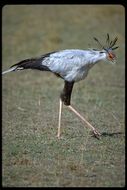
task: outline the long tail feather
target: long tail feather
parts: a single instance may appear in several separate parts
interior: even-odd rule
[[[11,67],[11,68],[7,70],[2,72],[2,75],[16,70],[17,66],[13,66],[15,67]]]
[[[43,65],[42,64],[43,57],[39,58],[36,58],[26,59],[19,62],[13,65],[7,70],[1,73],[4,74],[9,73],[9,72],[21,70],[28,69],[35,69],[43,71],[50,71],[50,70],[47,66]]]
[[[26,69],[32,68],[31,69],[37,65],[35,63],[36,59],[26,59],[24,60],[19,62],[13,65],[7,70],[3,72],[2,71],[2,75],[10,72],[15,71]]]

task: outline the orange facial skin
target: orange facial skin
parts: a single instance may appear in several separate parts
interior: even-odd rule
[[[111,62],[112,61],[115,59],[116,59],[116,57],[114,53],[112,52],[108,52],[108,58]]]

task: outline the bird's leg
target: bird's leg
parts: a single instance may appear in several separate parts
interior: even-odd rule
[[[79,117],[82,121],[86,123],[89,128],[92,129],[93,132],[96,137],[100,136],[101,135],[89,122],[77,111],[70,105],[66,106]]]
[[[71,99],[71,95],[74,83],[75,82],[69,82],[65,81],[64,89],[63,90],[60,97],[60,101],[59,116],[58,130],[58,134],[57,136],[59,139],[60,135],[60,131],[61,121],[62,105],[64,102],[64,106],[65,105],[73,112],[84,122],[85,122],[90,129],[92,129],[94,135],[97,137],[101,135],[86,119],[77,111],[72,107],[70,103]]]
[[[60,97],[59,112],[58,126],[58,130],[57,137],[60,138],[60,133],[61,123],[61,119],[62,111],[63,103],[66,105],[70,105],[71,94],[74,83],[75,82],[68,83],[70,82],[65,81],[64,89],[63,90]]]
[[[60,98],[59,109],[59,115],[58,126],[58,130],[57,137],[60,138],[60,134],[61,122],[62,109],[63,103],[61,99]]]

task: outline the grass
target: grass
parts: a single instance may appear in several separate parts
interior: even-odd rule
[[[92,41],[94,35],[104,43],[106,33],[109,32],[112,38],[118,36],[118,44],[120,48],[116,52],[118,59],[116,65],[112,65],[101,62],[93,67],[85,81],[75,84],[72,96],[72,104],[76,105],[78,110],[102,133],[101,141],[90,136],[88,129],[70,112],[65,107],[62,119],[62,140],[56,139],[58,116],[58,106],[59,94],[63,87],[63,81],[52,74],[44,72],[34,71],[22,71],[18,73],[11,73],[3,77],[2,82],[2,166],[2,185],[5,187],[71,187],[121,187],[125,186],[125,137],[124,124],[125,114],[124,110],[125,100],[125,53],[124,48],[125,34],[124,7],[117,5],[32,5],[8,5],[3,8],[2,17],[2,37],[3,47],[2,51],[3,61],[2,66],[4,71],[13,64],[23,59],[40,55],[54,50],[74,48],[85,49],[91,46],[96,48],[96,44]]]

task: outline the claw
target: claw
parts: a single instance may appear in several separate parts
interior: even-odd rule
[[[60,135],[57,135],[57,138],[60,139],[61,139]]]
[[[100,134],[97,130],[93,130],[92,132],[92,136],[98,139],[100,139],[101,133]]]

